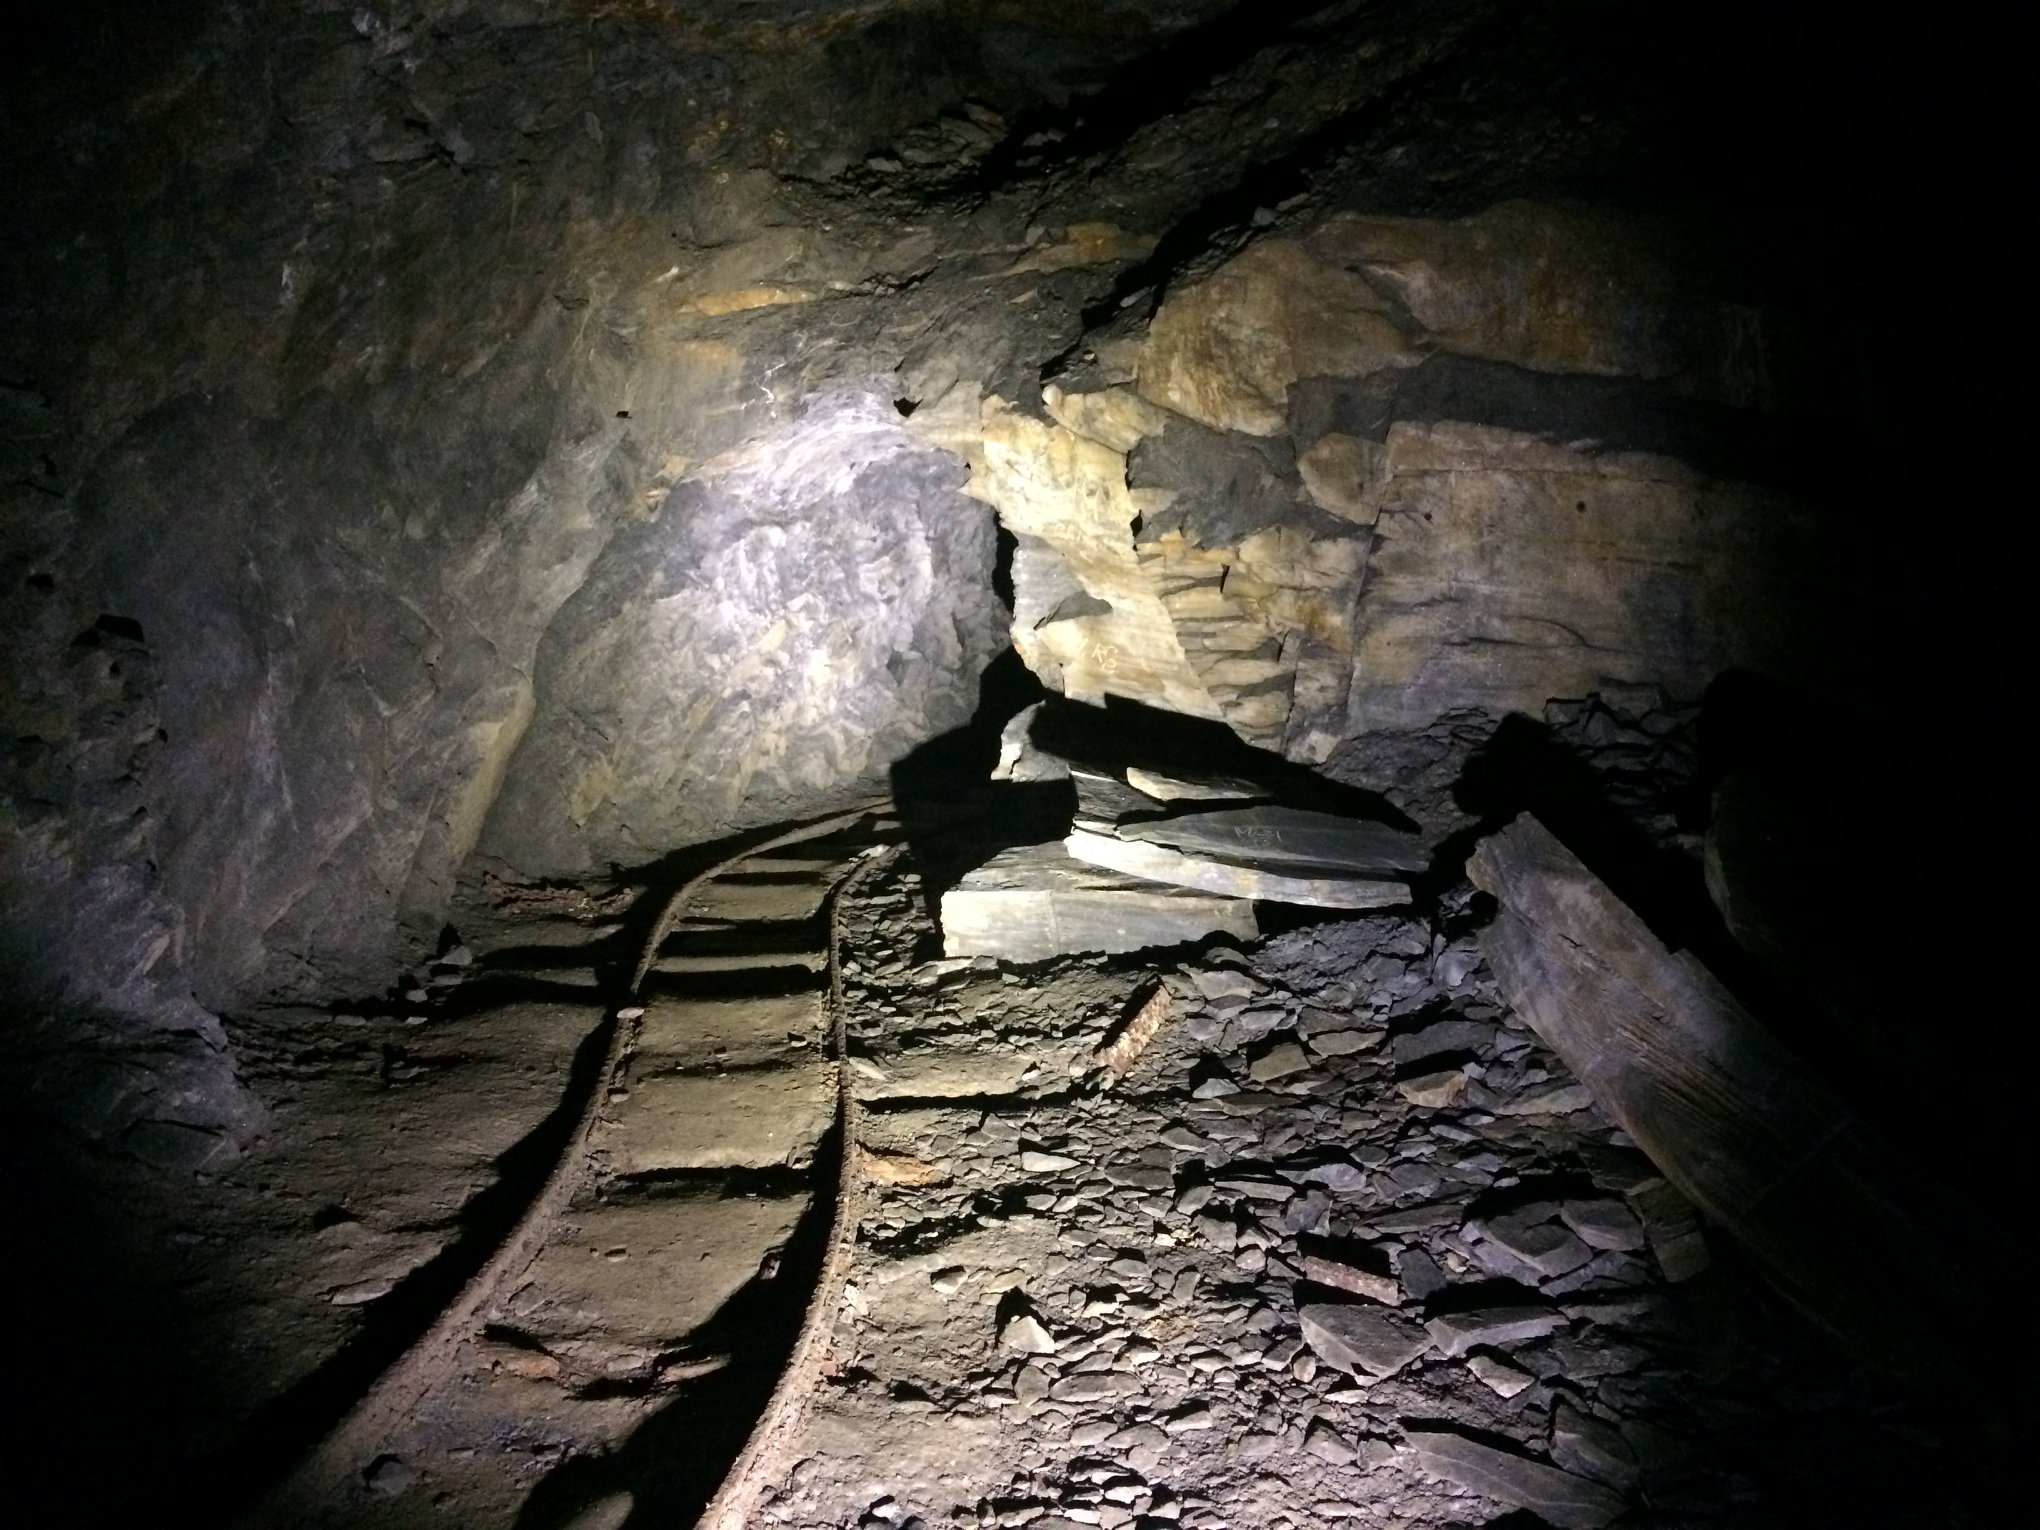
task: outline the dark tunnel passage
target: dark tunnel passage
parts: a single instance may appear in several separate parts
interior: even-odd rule
[[[11,1189],[0,1503],[18,1524],[649,1527],[1988,1526],[2010,1523],[2030,1406],[2014,1231],[2029,1214],[2021,959],[2026,638],[2018,624],[2024,183],[1995,115],[2018,55],[1974,18],[1604,0],[1132,0],[1017,6],[998,0],[7,0],[0,66],[0,1169]]]

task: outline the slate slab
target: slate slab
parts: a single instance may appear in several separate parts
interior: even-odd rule
[[[1391,876],[1424,870],[1430,857],[1421,840],[1389,825],[1290,807],[1256,806],[1182,815],[1158,821],[1122,826],[1121,837],[1166,845],[1188,853],[1233,859],[1269,866],[1305,867],[1357,875]]]
[[[943,895],[941,906],[945,953],[949,957],[987,955],[1026,962],[1079,951],[1117,952],[1180,944],[1218,932],[1247,942],[1259,938],[1251,902],[1161,886],[1077,862],[1058,844],[1047,844],[1004,850]]]
[[[1156,882],[1242,898],[1313,906],[1355,909],[1397,906],[1409,902],[1408,885],[1398,881],[1350,875],[1302,876],[1225,861],[1127,837],[1147,824],[1122,826],[1115,836],[1078,826],[1063,844],[1076,860]]]
[[[1487,1239],[1545,1279],[1557,1278],[1587,1264],[1592,1256],[1588,1246],[1566,1226],[1554,1218],[1518,1214],[1495,1217],[1479,1225]]]
[[[1139,767],[1129,767],[1126,773],[1126,784],[1159,802],[1190,801],[1255,801],[1274,794],[1253,782],[1236,777],[1203,775],[1176,775]]]
[[[1408,1430],[1405,1438],[1422,1470],[1502,1503],[1528,1509],[1562,1530],[1598,1530],[1620,1516],[1627,1507],[1622,1497],[1598,1483],[1448,1431]]]
[[[1420,1325],[1387,1309],[1328,1303],[1302,1305],[1298,1314],[1303,1336],[1314,1352],[1328,1364],[1347,1373],[1379,1378],[1395,1374],[1431,1347],[1432,1339]]]
[[[1541,1338],[1565,1326],[1563,1314],[1546,1308],[1518,1305],[1444,1314],[1429,1319],[1425,1326],[1430,1338],[1446,1356],[1457,1357],[1476,1347],[1506,1348],[1510,1345]]]
[[[1636,1216],[1618,1201],[1603,1199],[1569,1200],[1562,1205],[1560,1214],[1567,1225],[1586,1243],[1595,1249],[1631,1252],[1643,1249],[1646,1245],[1645,1233]]]

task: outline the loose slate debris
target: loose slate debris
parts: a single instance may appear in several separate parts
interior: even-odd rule
[[[1588,1263],[1592,1256],[1586,1244],[1565,1226],[1550,1216],[1520,1213],[1489,1219],[1477,1225],[1487,1240],[1546,1279],[1562,1276]]]
[[[1636,1216],[1619,1202],[1612,1200],[1569,1200],[1560,1207],[1560,1217],[1584,1243],[1597,1250],[1638,1251],[1646,1246],[1645,1233]]]
[[[1638,1476],[1637,1459],[1618,1428],[1603,1420],[1584,1413],[1568,1402],[1561,1402],[1553,1417],[1552,1456],[1561,1467],[1576,1474],[1591,1477],[1625,1490],[1635,1484]]]
[[[1513,1365],[1494,1356],[1476,1354],[1468,1358],[1467,1369],[1479,1380],[1503,1399],[1511,1399],[1535,1384],[1536,1378]]]
[[[1477,1347],[1500,1348],[1541,1338],[1565,1326],[1563,1314],[1539,1307],[1511,1306],[1440,1315],[1432,1318],[1424,1325],[1431,1341],[1448,1357],[1458,1357]]]
[[[905,872],[847,913],[849,1044],[883,1058],[888,1077],[925,1077],[924,1057],[1002,1059],[1009,1078],[942,1095],[857,1080],[864,1140],[950,1168],[941,1187],[872,1186],[852,1272],[867,1301],[838,1322],[833,1353],[843,1378],[877,1378],[825,1390],[806,1466],[784,1485],[771,1522],[824,1530],[884,1485],[875,1525],[971,1518],[991,1526],[1220,1529],[1223,1525],[1465,1524],[1495,1517],[1521,1498],[1608,1513],[1633,1451],[1636,1497],[1667,1523],[1744,1523],[1758,1466],[1762,1508],[1798,1524],[1769,1474],[1825,1493],[1831,1466],[1805,1441],[1851,1427],[1891,1461],[1913,1448],[1820,1337],[1791,1317],[1745,1265],[1726,1263],[1697,1291],[1669,1285],[1650,1252],[1598,1247],[1645,1237],[1652,1166],[1596,1108],[1515,1116],[1500,1107],[1574,1081],[1506,1011],[1486,974],[1444,962],[1430,921],[1393,914],[1315,924],[1246,952],[1216,947],[1154,964],[1068,960],[1023,973],[928,962],[924,886]],[[1589,1264],[1555,1277],[1515,1264],[1480,1229],[1507,1216],[1597,1250]],[[1481,1500],[1402,1444],[1397,1421],[1488,1448]],[[1172,1011],[1119,1088],[1083,1087],[1154,993],[1166,986]],[[1791,1386],[1821,1389],[1817,1428],[1766,1413],[1761,1439],[1745,1435],[1747,1403]],[[1462,1096],[1449,1106],[1413,1106],[1395,1086],[1404,1072],[1448,1063]],[[1398,1065],[1388,1044],[1449,1020],[1464,1024],[1448,1052]],[[1000,1337],[1003,1323],[1025,1314],[1043,1326],[1056,1351],[1024,1354]],[[1318,1027],[1381,1037],[1378,1050],[1318,1055]],[[1304,1039],[1304,1070],[1257,1083],[1252,1069]]]
[[[1031,1314],[1021,1313],[1008,1320],[999,1330],[1000,1343],[1008,1350],[1019,1354],[1036,1355],[1054,1354],[1056,1347],[1055,1341],[1041,1322]]]
[[[1392,1376],[1431,1347],[1432,1340],[1425,1330],[1413,1321],[1387,1309],[1344,1304],[1316,1303],[1300,1306],[1297,1314],[1304,1339],[1316,1354],[1340,1371],[1377,1377]]]
[[[1644,1236],[1666,1279],[1675,1283],[1694,1278],[1709,1267],[1711,1260],[1699,1220],[1692,1203],[1671,1184],[1662,1179],[1653,1179],[1634,1188],[1628,1195],[1641,1221]]]
[[[1531,1510],[1562,1530],[1598,1530],[1624,1513],[1624,1498],[1598,1483],[1447,1431],[1407,1430],[1404,1434],[1422,1469],[1496,1501]]]

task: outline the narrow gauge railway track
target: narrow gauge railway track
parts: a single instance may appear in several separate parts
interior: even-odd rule
[[[385,1370],[293,1472],[240,1522],[247,1526],[572,1526],[579,1530],[697,1520],[704,1530],[738,1530],[793,1434],[821,1367],[856,1214],[855,1104],[843,1072],[842,896],[891,854],[889,804],[879,801],[768,837],[693,875],[662,904],[632,975],[629,1000],[610,1009],[603,1060],[575,1102],[565,1148],[509,1232],[415,1342]]]

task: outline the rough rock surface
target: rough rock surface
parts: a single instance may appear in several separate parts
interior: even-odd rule
[[[4,974],[23,1000],[181,1059],[192,1109],[232,1142],[251,1127],[214,1015],[256,998],[373,992],[434,937],[460,867],[478,843],[535,871],[651,854],[852,789],[967,713],[995,614],[974,535],[941,517],[963,465],[1014,523],[1015,643],[1072,696],[1146,695],[1314,763],[1392,725],[1454,757],[1494,710],[1642,677],[1688,692],[1722,662],[1770,662],[1777,635],[1739,631],[1771,562],[1798,549],[1777,482],[1771,411],[1795,407],[1781,287],[1660,211],[1596,206],[1622,185],[1679,186],[1686,146],[1633,76],[1683,54],[1557,6],[1042,6],[530,4],[523,0],[109,7],[17,6],[31,33],[9,56],[0,399],[6,625]],[[1417,457],[1481,428],[1485,468],[1463,496],[1444,492]],[[854,416],[835,478],[786,443]],[[84,1118],[135,1092],[104,1073],[60,1109]],[[1537,488],[1549,453],[1566,455],[1567,495]],[[1012,485],[1039,466],[1055,516]],[[1736,237],[1767,247],[1768,207]],[[925,452],[880,429],[889,406]],[[1495,538],[1551,556],[1498,561]],[[1580,558],[1594,590],[1556,578]]]
[[[1132,364],[1136,387],[1046,397],[1052,424],[988,413],[971,486],[1024,541],[1015,568],[1015,644],[1044,681],[1081,701],[1109,693],[1228,722],[1245,738],[1315,764],[1346,739],[1427,726],[1459,708],[1499,715],[1613,683],[1654,680],[1689,696],[1735,665],[1789,674],[1796,663],[1782,595],[1806,575],[1811,533],[1807,509],[1774,490],[1712,479],[1676,458],[1624,450],[1637,426],[1614,408],[1622,386],[1660,388],[1748,410],[1770,403],[1760,313],[1697,300],[1662,257],[1664,238],[1645,223],[1514,203],[1458,223],[1333,217],[1300,240],[1266,239],[1161,304]],[[1377,373],[1457,365],[1454,390],[1384,386]],[[1554,442],[1550,400],[1576,394],[1574,441]]]
[[[1924,1017],[1922,996],[2002,963],[1987,917],[2018,769],[2023,556],[2009,556],[2023,401],[2026,253],[2004,208],[2013,139],[1980,119],[2001,57],[1965,27],[1834,28],[1818,7],[1626,7],[1561,0],[1109,0],[1083,5],[982,0],[16,0],[0,24],[0,1112],[27,1315],[77,1294],[75,1323],[30,1322],[6,1403],[82,1451],[44,1522],[82,1521],[116,1433],[133,1464],[198,1459],[299,1384],[346,1389],[326,1360],[431,1304],[415,1262],[485,1230],[538,1151],[616,958],[536,950],[525,1010],[501,1027],[408,1025],[464,979],[443,931],[465,877],[655,857],[859,790],[971,708],[995,628],[1073,696],[1148,695],[1393,800],[1436,841],[1516,806],[1496,782],[1561,774],[1643,852],[1691,872],[1719,775],[1696,704],[1719,664],[1792,670],[1863,726],[1810,784],[1839,824],[1935,828],[1935,956],[1893,976],[1897,913],[1820,854],[1766,902],[1744,876],[1770,810],[1723,791],[1711,849],[1732,927],[1827,900],[1878,1013],[1809,1050],[1884,1070],[1882,1110],[1924,1162],[2023,1185],[2023,1113],[1976,1089],[2017,1075],[2016,1003]],[[1618,1153],[1583,1086],[1502,1021],[1460,927],[1433,952],[1431,874],[1409,919],[1359,919],[1282,942],[1280,975],[1211,952],[1168,1026],[1114,1091],[1062,1083],[1124,1003],[1131,964],[961,978],[902,945],[868,970],[883,1014],[865,1082],[894,1103],[898,1223],[876,1229],[874,1262],[957,1233],[927,1291],[975,1300],[974,1235],[1040,1275],[1054,1353],[964,1397],[962,1329],[871,1351],[835,1378],[841,1440],[902,1446],[856,1480],[789,1480],[782,1518],[1096,1523],[1362,1520],[1404,1424],[1445,1414],[1576,1476],[1627,1471],[1598,1424],[1621,1431],[1652,1513],[1751,1522],[1746,1422],[1803,1471],[1857,1447],[1859,1519],[1894,1518],[1886,1473],[1976,1474],[1866,1410],[1818,1352],[1794,1366],[1737,1259],[1674,1188]],[[1521,1304],[1455,1286],[1644,1272],[1561,1333],[1407,1367],[1368,1399],[1250,1358],[1289,1343],[1295,1292],[1259,1288],[1321,1196],[1364,1209],[1411,1300],[1495,1314]],[[620,916],[628,892],[517,883],[575,933]],[[416,1469],[381,1462],[366,1483],[399,1518],[437,1515]],[[577,1444],[538,1424],[499,1444],[527,1484]],[[1459,1522],[1497,1511],[1425,1478],[1394,1512]],[[937,1508],[1023,1416],[1011,1477]],[[986,496],[1017,524],[986,579]],[[775,901],[755,883],[721,894],[732,918]],[[953,1184],[914,1176],[953,1137]],[[1801,974],[1845,964],[1801,935]],[[1124,1381],[1155,1351],[1153,1405]],[[1755,619],[1783,581],[1795,622]]]
[[[919,880],[906,862],[853,908],[852,1044],[890,1070],[963,1045],[1039,1058],[1038,1071],[1003,1090],[947,1101],[901,1098],[862,1082],[866,1146],[938,1168],[920,1187],[879,1187],[865,1215],[833,1338],[836,1373],[759,1516],[764,1525],[1084,1526],[1427,1527],[1485,1523],[1527,1507],[1552,1524],[1600,1525],[1642,1513],[1661,1525],[1939,1524],[1947,1510],[1952,1439],[1878,1411],[1879,1385],[1856,1374],[1728,1245],[1705,1274],[1677,1283],[1649,1251],[1608,1247],[1562,1275],[1522,1266],[1484,1230],[1506,1219],[1564,1230],[1559,1187],[1591,1185],[1614,1204],[1663,1181],[1591,1100],[1535,1115],[1504,1108],[1572,1078],[1500,1000],[1467,915],[1471,888],[1452,889],[1435,917],[1375,914],[1276,936],[1246,957],[1219,949],[1159,974],[1140,958],[1071,960],[1016,975],[986,963],[915,963],[928,926]],[[1463,1096],[1444,1106],[1410,1105],[1395,1089],[1394,1043],[1442,1024],[1461,1028],[1471,1066]],[[1175,995],[1169,1020],[1109,1092],[1083,1088],[1098,1037],[1157,975]],[[1252,1069],[1271,1039],[1337,1020],[1384,1040],[1366,1054],[1324,1056],[1264,1081]],[[1327,1246],[1367,1260],[1381,1304],[1309,1280]],[[1836,1473],[1815,1440],[1847,1450],[1851,1469]],[[1822,1398],[1817,1408],[1788,1404],[1779,1388]]]
[[[800,419],[719,461],[677,489],[655,514],[613,539],[540,645],[535,678],[542,701],[508,769],[480,849],[529,871],[574,873],[609,862],[635,863],[748,818],[787,816],[885,789],[887,769],[912,742],[967,722],[976,699],[958,677],[979,674],[998,650],[1003,613],[991,596],[993,529],[985,512],[958,492],[963,475],[954,458],[909,437],[888,399],[816,401]]]

